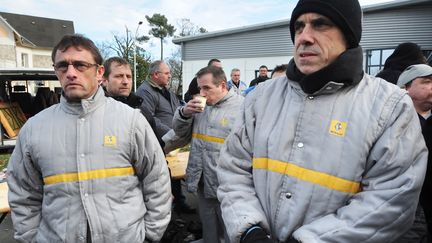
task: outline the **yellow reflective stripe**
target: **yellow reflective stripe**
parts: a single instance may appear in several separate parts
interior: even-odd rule
[[[192,133],[192,137],[205,141],[210,142],[220,143],[223,144],[224,142],[224,138],[217,137],[211,136],[206,135],[197,133]]]
[[[133,167],[126,167],[124,168],[115,168],[95,170],[81,172],[75,173],[67,173],[49,176],[48,176],[43,179],[46,186],[47,185],[61,183],[81,181],[93,179],[107,178],[111,177],[131,175],[135,173]]]
[[[320,185],[327,188],[338,191],[346,193],[356,193],[360,191],[360,183],[358,182],[348,180],[324,173],[300,167],[296,165],[282,161],[274,160],[267,158],[253,158],[253,169],[263,169],[291,176],[301,180]]]

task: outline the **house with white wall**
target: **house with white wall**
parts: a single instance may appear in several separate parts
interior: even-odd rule
[[[53,48],[64,35],[74,33],[74,26],[72,21],[56,19],[25,15],[4,12],[0,12],[0,68],[35,68],[52,69],[51,52]],[[40,81],[29,84],[28,90],[29,92],[34,94],[35,89],[34,85],[48,86],[59,86],[58,82],[53,83]]]

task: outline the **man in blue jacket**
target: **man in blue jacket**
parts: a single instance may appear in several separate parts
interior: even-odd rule
[[[241,81],[240,78],[240,70],[237,68],[233,68],[231,71],[231,79],[227,81],[229,91],[231,89],[233,89],[237,94],[242,95],[244,91],[248,88],[245,82]]]

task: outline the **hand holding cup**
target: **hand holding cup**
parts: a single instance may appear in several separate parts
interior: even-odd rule
[[[193,113],[200,113],[204,111],[206,104],[206,98],[202,96],[196,96],[188,102],[185,106],[182,111],[182,114],[187,117],[191,117]]]

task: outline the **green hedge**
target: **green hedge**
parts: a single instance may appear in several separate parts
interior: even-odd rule
[[[9,159],[11,155],[12,154],[0,154],[0,171],[1,171],[8,166],[7,165]]]

